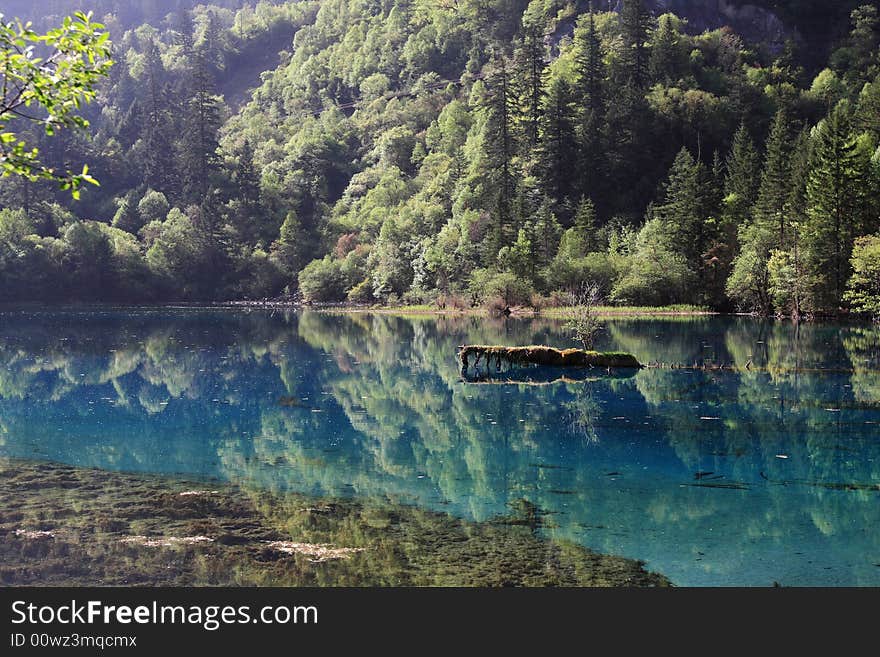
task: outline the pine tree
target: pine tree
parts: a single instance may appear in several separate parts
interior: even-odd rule
[[[494,69],[486,80],[485,108],[487,112],[486,129],[484,137],[484,146],[490,167],[488,173],[492,189],[496,190],[494,242],[489,248],[495,251],[503,245],[512,241],[514,234],[512,207],[515,190],[515,184],[513,176],[513,158],[516,151],[516,142],[514,128],[514,121],[516,114],[515,100],[509,65],[505,56],[501,54],[496,56]]]
[[[864,86],[859,96],[855,119],[855,123],[858,130],[871,134],[876,140],[880,140],[880,75],[873,82]]]
[[[852,11],[851,16],[852,29],[850,33],[848,47],[845,52],[848,55],[844,72],[852,87],[858,89],[876,75],[880,69],[880,23],[880,18],[877,7],[866,3]]]
[[[642,89],[648,84],[648,73],[649,53],[647,43],[652,21],[650,12],[644,5],[643,0],[623,0],[620,12],[620,19],[622,38],[622,48],[620,54],[620,78],[623,83],[633,85],[638,89]]]
[[[173,128],[169,110],[170,103],[164,79],[165,71],[156,45],[151,38],[145,45],[144,58],[144,65],[146,77],[146,96],[143,106],[142,138],[144,145],[143,179],[147,186],[170,195],[176,190],[176,176],[170,136]]]
[[[310,245],[307,239],[303,239],[302,225],[294,211],[289,211],[281,227],[278,238],[272,245],[270,254],[273,261],[289,276],[293,276],[305,266],[313,254],[309,252]]]
[[[216,189],[204,196],[198,206],[190,206],[188,213],[203,242],[203,255],[206,265],[199,270],[198,280],[194,282],[202,291],[200,295],[204,298],[217,298],[222,295],[226,277],[232,272],[232,256],[233,247],[230,233],[225,223],[218,193]]]
[[[850,272],[850,258],[852,243],[862,222],[858,200],[859,171],[864,167],[859,161],[858,138],[851,134],[851,109],[849,103],[845,100],[840,102],[815,130],[811,169],[807,185],[807,218],[803,232],[806,259],[813,278],[812,296],[815,307],[828,310],[837,308],[841,301]]]
[[[726,163],[727,176],[725,180],[725,196],[726,214],[735,225],[740,225],[749,220],[751,209],[757,197],[760,167],[759,157],[752,140],[745,125],[741,125],[735,135],[731,151]]]
[[[201,52],[207,64],[215,70],[222,68],[223,60],[223,53],[222,38],[223,30],[222,25],[215,9],[212,8],[207,11],[207,19],[201,41],[198,45]]]
[[[132,190],[123,197],[117,200],[117,210],[112,220],[112,225],[115,227],[133,234],[137,234],[138,230],[142,227],[144,223],[137,209],[136,193]]]
[[[254,152],[249,140],[245,139],[241,148],[231,176],[234,183],[235,196],[229,204],[233,212],[233,222],[240,237],[246,244],[269,243],[273,237],[271,228],[265,219],[267,214],[261,206],[261,199],[260,178],[253,161]]]
[[[679,47],[680,36],[678,28],[678,18],[672,14],[664,14],[658,20],[658,25],[652,37],[651,52],[649,62],[649,69],[652,79],[662,82],[668,85],[678,79],[681,65],[681,55]]]
[[[713,159],[711,171],[711,180],[708,191],[708,199],[711,209],[712,214],[716,216],[720,214],[724,199],[725,166],[724,161],[719,151],[716,149],[713,153]]]
[[[573,229],[583,245],[585,254],[601,250],[602,246],[598,231],[598,227],[594,202],[588,197],[582,197],[575,214]]]
[[[185,56],[192,56],[194,28],[191,12],[178,2],[178,6],[172,17],[172,29],[175,34],[175,42],[179,44],[182,48]]]
[[[810,131],[805,127],[796,138],[791,149],[790,177],[788,183],[788,195],[784,210],[789,226],[784,260],[787,264],[787,307],[780,307],[778,297],[774,300],[778,311],[783,313],[788,312],[797,318],[808,310],[806,304],[810,278],[804,258],[801,231],[807,220],[807,186],[810,173],[811,151]],[[768,272],[771,282],[771,292],[773,292],[773,259],[774,253],[771,253],[771,259],[768,263]],[[779,253],[775,252],[777,259],[783,258]]]
[[[627,194],[615,194],[609,201],[616,203],[618,212],[635,217],[641,213],[655,192],[656,151],[660,145],[650,132],[652,118],[643,93],[632,84],[622,85],[609,100],[603,126],[604,132],[602,141],[606,146],[608,166],[608,180],[613,182],[614,189],[627,189]],[[602,199],[597,198],[598,206],[603,209]]]
[[[523,24],[524,36],[514,55],[515,77],[519,87],[519,112],[523,126],[523,135],[522,146],[526,155],[538,145],[541,116],[545,95],[544,81],[546,66],[545,50],[543,38],[543,23],[533,19]]]
[[[803,128],[795,140],[791,150],[790,178],[788,186],[789,192],[786,202],[785,211],[793,228],[793,234],[797,235],[799,231],[799,226],[803,225],[807,218],[808,201],[807,196],[807,188],[810,172],[812,153],[812,143],[809,128]]]
[[[604,108],[604,95],[603,90],[605,82],[606,72],[601,50],[601,42],[596,29],[595,18],[592,1],[590,3],[585,26],[580,25],[575,29],[574,41],[577,55],[575,65],[582,108],[587,112],[601,115]]]
[[[788,247],[786,239],[788,224],[786,206],[790,193],[791,128],[785,109],[780,109],[775,116],[767,142],[764,163],[760,185],[753,212],[754,221],[763,223],[775,233],[774,243],[768,246],[768,257],[770,249],[784,249]]]
[[[181,154],[181,162],[183,166],[185,192],[189,201],[200,203],[208,193],[211,175],[216,168],[217,163],[218,133],[221,123],[220,106],[215,94],[213,82],[204,57],[197,53],[193,60],[193,68],[191,72],[191,83],[192,95],[188,104],[189,112],[186,123],[186,132],[184,136],[184,150]]]
[[[556,209],[562,209],[561,214],[564,219],[570,218],[572,199],[574,195],[575,182],[572,164],[577,157],[574,113],[572,89],[563,77],[556,77],[551,82],[543,109],[543,115],[541,123],[541,144],[539,150],[540,167],[544,190],[555,202]]]
[[[703,268],[703,256],[712,236],[703,214],[706,202],[703,180],[703,165],[695,161],[690,152],[684,146],[676,156],[669,173],[662,202],[654,207],[654,216],[663,222],[670,234],[671,241],[685,258],[690,269],[695,272],[700,272]]]
[[[739,217],[738,238],[740,249],[733,263],[733,267],[727,291],[742,307],[767,315],[774,304],[787,303],[791,296],[790,277],[794,269],[792,255],[787,252],[793,238],[787,206],[790,196],[791,177],[790,158],[791,129],[786,112],[780,109],[775,116],[767,142],[764,163],[756,196],[750,212],[748,201],[755,188],[748,181],[757,157],[743,128],[738,132],[732,156],[732,173],[729,177],[728,211]],[[774,259],[774,271],[770,271],[768,267],[773,252],[778,252]],[[799,312],[800,300],[795,305]]]
[[[578,133],[577,138],[578,154],[577,159],[579,175],[581,180],[580,191],[582,195],[594,197],[600,194],[602,175],[606,168],[604,164],[604,149],[601,136],[605,110],[604,88],[606,72],[601,50],[601,44],[596,28],[592,1],[585,26],[578,26],[575,32],[577,91],[579,95]]]
[[[540,205],[536,213],[535,218],[529,225],[529,240],[531,244],[531,259],[533,276],[536,269],[544,268],[551,262],[558,247],[562,229],[551,207],[551,203],[546,199]]]
[[[752,220],[752,209],[756,200],[760,181],[760,166],[758,154],[744,124],[737,130],[726,166],[727,174],[724,187],[725,195],[721,231],[731,246],[729,253],[736,253],[726,285],[727,293],[742,309],[767,314],[771,307],[767,275],[767,246],[771,239],[764,224],[755,224]]]

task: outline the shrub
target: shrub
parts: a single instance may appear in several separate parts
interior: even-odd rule
[[[437,298],[435,304],[440,309],[464,310],[471,306],[470,304],[464,296],[456,293],[441,293]]]
[[[584,286],[577,292],[572,294],[570,298],[570,307],[567,313],[566,327],[571,333],[573,338],[587,350],[592,349],[597,334],[603,328],[596,312],[601,300],[599,288],[597,284],[589,284]]]
[[[529,283],[511,272],[497,272],[486,269],[476,269],[472,274],[468,290],[475,303],[485,303],[491,299],[498,298],[502,299],[507,306],[528,304],[533,290]]]
[[[350,289],[347,295],[348,301],[355,303],[371,303],[375,301],[370,277],[367,277]]]
[[[843,297],[855,312],[870,314],[876,319],[880,318],[880,236],[866,236],[856,239],[851,258],[853,273],[848,283],[848,289]]]
[[[274,297],[281,290],[285,278],[284,273],[281,269],[269,256],[264,250],[256,249],[248,257],[244,258],[241,264],[238,278],[240,282],[233,291],[233,296],[248,299]]]
[[[310,302],[326,302],[341,301],[346,298],[347,280],[342,268],[343,261],[333,259],[329,255],[321,259],[310,262],[298,275],[299,287],[305,301]]]
[[[570,300],[569,295],[561,291],[555,290],[547,297],[547,307],[559,307],[566,306]]]
[[[544,309],[552,305],[550,298],[534,291],[530,296],[529,305],[536,313],[540,313]]]
[[[153,221],[163,221],[170,210],[170,206],[164,194],[160,192],[149,189],[138,203],[137,210],[141,220],[140,225],[142,226]]]
[[[484,302],[484,307],[488,312],[490,316],[497,317],[509,312],[509,306],[502,297],[498,296],[488,297]]]
[[[688,289],[693,279],[693,274],[688,267],[684,257],[673,249],[668,232],[662,222],[653,218],[647,222],[636,236],[629,254],[625,259],[623,276],[613,285],[611,299],[619,303],[637,305],[662,306],[687,300]]]

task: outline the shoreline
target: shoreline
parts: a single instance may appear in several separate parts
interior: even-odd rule
[[[457,308],[441,308],[428,304],[384,306],[342,303],[310,303],[279,301],[257,301],[240,300],[236,301],[211,302],[212,307],[285,309],[344,314],[379,314],[403,316],[480,317],[498,318],[505,315],[494,315],[483,307]],[[643,307],[625,306],[599,306],[595,311],[600,317],[665,316],[681,317],[694,316],[739,315],[738,313],[726,313],[702,308],[682,306]],[[508,316],[519,318],[536,318],[565,319],[567,314],[572,308],[568,306],[556,306],[537,310],[527,306],[512,306]]]
[[[140,310],[222,310],[227,309],[284,311],[305,311],[318,313],[347,315],[368,314],[408,317],[478,318],[495,320],[505,318],[566,320],[573,307],[557,306],[538,310],[525,306],[511,306],[509,314],[493,314],[484,307],[456,308],[439,308],[430,304],[392,306],[343,303],[308,303],[277,300],[194,301],[138,302],[84,302],[8,301],[0,302],[0,313],[24,310],[44,311],[133,309]],[[628,319],[665,318],[680,319],[714,317],[740,317],[763,321],[794,323],[836,322],[846,324],[877,325],[870,318],[850,313],[813,315],[794,320],[789,317],[772,315],[766,316],[753,313],[719,311],[683,305],[651,307],[631,306],[600,306],[594,310],[600,319],[624,318]]]

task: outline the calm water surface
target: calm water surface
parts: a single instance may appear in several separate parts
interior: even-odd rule
[[[880,585],[880,327],[776,323],[743,318],[623,319],[608,321],[598,348],[629,350],[643,362],[732,364],[737,371],[650,368],[615,378],[599,373],[589,380],[538,385],[462,382],[454,349],[464,343],[571,344],[558,321],[461,318],[402,318],[385,315],[182,310],[42,310],[0,311],[0,457],[35,459],[114,470],[171,474],[229,481],[243,486],[316,495],[381,498],[483,521],[508,512],[518,500],[527,499],[545,513],[544,533],[604,552],[640,559],[679,585]]]

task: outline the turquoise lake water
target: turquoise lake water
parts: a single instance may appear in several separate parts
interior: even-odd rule
[[[867,325],[801,324],[726,317],[607,320],[597,348],[631,351],[644,363],[686,365],[690,368],[653,367],[611,376],[600,370],[581,380],[553,382],[555,376],[526,370],[488,384],[461,381],[455,347],[469,343],[573,345],[560,322],[542,319],[404,318],[381,314],[182,309],[0,310],[0,457],[35,459],[111,470],[182,475],[315,495],[386,499],[481,521],[509,512],[511,504],[526,498],[545,513],[543,532],[604,552],[640,559],[678,585],[880,585],[880,327]]]

